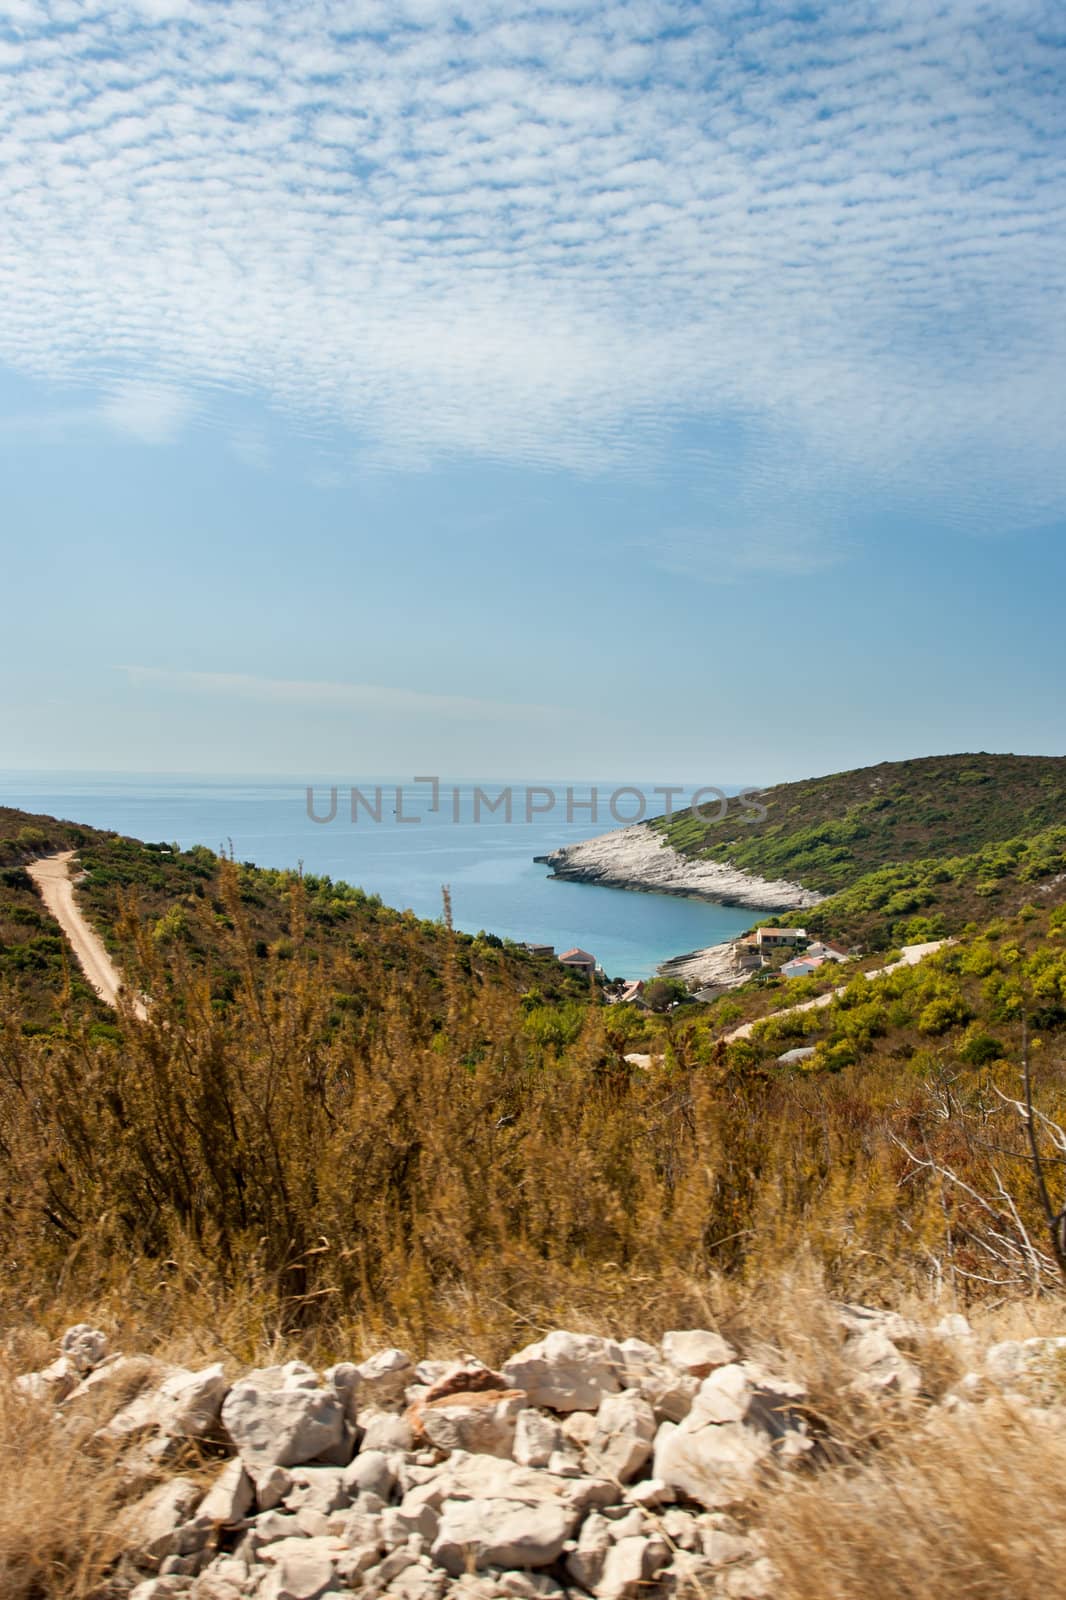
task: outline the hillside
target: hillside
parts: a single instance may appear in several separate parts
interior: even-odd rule
[[[650,824],[683,856],[723,861],[766,879],[789,879],[828,896],[855,883],[867,873],[892,865],[945,856],[970,856],[990,844],[1032,835],[1066,823],[1066,757],[1019,756],[976,753],[893,762],[772,787],[759,793],[766,815],[755,819],[750,805],[732,801],[728,817],[708,824],[684,812],[668,823],[662,818]]]
[[[58,1027],[61,1011],[73,1011],[104,1031],[114,1030],[115,1020],[88,987],[24,868],[28,860],[74,848],[82,875],[77,890],[79,904],[129,979],[150,995],[187,988],[194,979],[204,982],[214,1005],[229,1003],[247,962],[271,960],[281,971],[297,950],[328,975],[335,1013],[365,1009],[368,994],[390,984],[404,993],[404,1002],[439,1018],[446,1003],[445,975],[452,968],[475,989],[488,985],[514,997],[533,993],[547,1004],[588,1000],[588,984],[549,958],[537,957],[491,936],[473,937],[383,906],[379,898],[325,876],[273,870],[225,860],[203,846],[181,851],[165,843],[148,843],[51,818],[0,807],[0,992],[7,990],[27,1029]]]

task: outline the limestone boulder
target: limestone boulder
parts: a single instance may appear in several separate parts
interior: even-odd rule
[[[254,1482],[277,1466],[285,1468],[316,1462],[345,1466],[352,1456],[354,1439],[346,1421],[343,1402],[334,1390],[321,1387],[311,1369],[294,1371],[297,1364],[258,1371],[232,1385],[221,1408],[221,1421]]]
[[[735,1363],[719,1368],[703,1382],[688,1417],[679,1425],[663,1424],[655,1440],[653,1475],[670,1486],[674,1491],[708,1508],[727,1507],[745,1500],[755,1486],[761,1469],[775,1453],[783,1460],[807,1446],[805,1423],[795,1406],[803,1392],[789,1381],[768,1376],[752,1364]]]
[[[195,1510],[203,1495],[200,1487],[190,1478],[179,1476],[162,1483],[124,1509],[120,1515],[118,1525],[122,1536],[133,1552],[138,1563],[145,1566],[158,1566],[163,1559],[173,1554],[183,1555],[202,1547],[207,1540],[203,1529],[190,1524]]]
[[[180,1368],[173,1371],[156,1386],[144,1389],[97,1431],[97,1439],[120,1443],[145,1433],[155,1432],[170,1440],[195,1440],[205,1438],[217,1429],[228,1386],[221,1363],[217,1363],[195,1372]]]
[[[577,1513],[557,1501],[544,1500],[531,1504],[505,1499],[447,1500],[442,1507],[439,1530],[432,1549],[433,1560],[455,1578],[471,1567],[538,1568],[552,1565],[562,1553],[563,1546],[578,1520]]]
[[[555,1330],[539,1341],[521,1350],[504,1364],[502,1374],[510,1388],[525,1391],[532,1405],[562,1412],[595,1411],[605,1396],[619,1393],[622,1387],[620,1375],[625,1366],[625,1356],[617,1342],[596,1336]]]
[[[461,1450],[509,1458],[513,1449],[517,1419],[528,1403],[524,1392],[495,1389],[484,1389],[468,1393],[458,1392],[418,1402],[406,1413],[417,1443],[427,1443],[446,1452]]]
[[[617,1395],[611,1395],[602,1400],[596,1414],[596,1428],[586,1448],[585,1457],[589,1469],[598,1476],[624,1484],[634,1479],[651,1457],[657,1424],[653,1408],[638,1390],[626,1390]]]
[[[414,1379],[414,1365],[406,1353],[391,1346],[373,1355],[357,1365],[360,1401],[363,1407],[387,1408],[402,1405],[405,1400],[405,1390]]]
[[[736,1351],[719,1333],[706,1330],[679,1330],[665,1333],[661,1343],[662,1358],[670,1367],[700,1381],[710,1375],[717,1368],[736,1361]]]

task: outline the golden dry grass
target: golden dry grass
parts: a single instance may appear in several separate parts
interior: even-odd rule
[[[937,1427],[908,1431],[888,1444],[876,1458],[858,1467],[831,1469],[777,1496],[766,1522],[770,1556],[782,1573],[781,1600],[1034,1600],[1061,1594],[1066,1563],[1066,1528],[1060,1512],[1066,1478],[1066,1432],[1061,1414],[1045,1419],[1003,1402],[983,1406],[974,1414],[937,1417]]]

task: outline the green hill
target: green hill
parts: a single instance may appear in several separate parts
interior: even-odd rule
[[[150,995],[181,991],[194,980],[205,985],[213,1005],[227,1005],[250,962],[283,974],[296,952],[322,971],[333,996],[333,1014],[366,1010],[369,995],[402,994],[404,1005],[438,1018],[446,1004],[446,975],[453,971],[474,990],[492,986],[511,996],[535,995],[547,1005],[588,1000],[588,983],[551,958],[537,957],[492,935],[471,936],[384,906],[378,897],[327,876],[268,869],[227,861],[201,845],[184,852],[164,843],[149,843],[51,818],[0,807],[0,986],[28,1029],[55,1027],[64,1006],[89,1019],[100,1030],[114,1028],[114,1016],[92,993],[24,868],[27,861],[62,850],[75,849],[81,874],[77,900],[130,982]]]
[[[752,805],[734,800],[722,821],[707,823],[686,813],[652,823],[681,855],[729,863],[764,878],[787,880],[832,897],[803,918],[812,932],[876,946],[950,933],[976,917],[1015,910],[1039,892],[1053,905],[1066,897],[1066,829],[1066,758],[975,753],[888,763],[769,788],[759,796],[766,815],[752,820]]]
[[[1037,833],[1066,822],[1066,758],[976,753],[893,762],[772,787],[759,794],[767,815],[751,821],[751,806],[734,801],[722,821],[706,823],[685,812],[668,823],[662,818],[653,823],[680,854],[728,862],[765,878],[793,880],[827,895],[851,885],[866,873],[893,864],[943,856],[970,855],[988,844]]]

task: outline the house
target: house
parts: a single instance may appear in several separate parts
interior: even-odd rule
[[[830,961],[843,962],[849,959],[847,952],[832,943],[816,941],[808,946],[805,952],[805,956],[818,956]]]
[[[760,927],[755,932],[756,944],[763,950],[790,947],[806,942],[806,930],[802,928]]]
[[[617,997],[618,1003],[643,1004],[644,984],[642,980],[635,980],[625,984]]]
[[[594,976],[597,966],[596,958],[588,952],[577,947],[573,947],[561,954],[558,958],[561,964],[583,972],[590,977]]]
[[[819,968],[827,959],[823,956],[813,956],[809,954],[804,954],[784,963],[779,970],[782,976],[789,979],[809,976]]]
[[[530,942],[525,942],[523,948],[530,954],[534,956],[545,956],[550,957],[555,955],[554,945]]]

